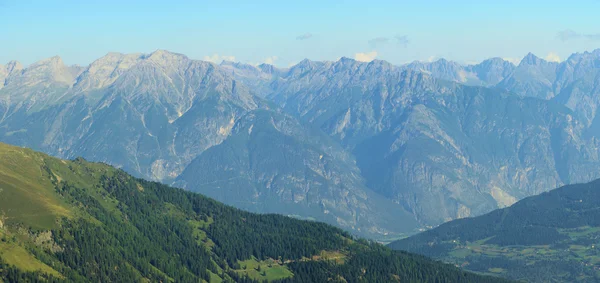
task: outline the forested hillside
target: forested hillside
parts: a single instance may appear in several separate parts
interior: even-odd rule
[[[527,198],[507,208],[494,211],[479,217],[455,220],[423,233],[390,244],[391,248],[418,253],[460,265],[469,270],[495,274],[511,278],[537,282],[588,282],[600,280],[600,193],[600,179],[586,184],[569,185],[537,196]]]
[[[322,223],[299,220],[277,215],[264,215],[249,213],[227,206],[201,195],[136,178],[105,164],[93,163],[80,159],[65,161],[26,149],[0,144],[0,278],[5,281],[146,282],[302,282],[502,282],[502,279],[477,275],[415,255],[393,251],[381,245],[354,238],[344,231]]]

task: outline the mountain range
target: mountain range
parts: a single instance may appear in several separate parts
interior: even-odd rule
[[[328,222],[358,234],[378,239],[394,238],[454,219],[482,214],[561,185],[589,181],[599,176],[597,102],[600,50],[575,54],[562,63],[548,62],[529,53],[517,66],[496,57],[475,65],[465,66],[445,60],[396,66],[384,61],[360,62],[347,58],[332,62],[303,61],[285,70],[266,64],[255,66],[231,62],[217,64],[189,59],[183,55],[160,50],[149,54],[108,54],[85,67],[65,65],[58,56],[25,67],[13,61],[0,69],[0,141],[33,148],[61,158],[81,157],[111,164],[132,174],[199,192],[234,206],[257,212],[277,213]]]

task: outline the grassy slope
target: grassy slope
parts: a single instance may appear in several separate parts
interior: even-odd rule
[[[173,225],[178,231],[159,230],[167,240],[180,245],[189,239],[210,254],[213,264],[208,273],[211,282],[231,281],[231,274],[247,275],[254,280],[292,279],[295,275],[291,267],[303,269],[303,263],[329,262],[318,267],[332,268],[330,272],[352,274],[343,268],[353,257],[347,257],[348,250],[365,251],[365,255],[357,254],[358,260],[364,261],[367,253],[378,253],[378,249],[347,239],[348,235],[339,229],[323,225],[276,216],[262,216],[238,211],[200,196],[133,178],[108,165],[88,162],[82,160],[64,161],[27,149],[0,144],[0,229],[0,261],[24,271],[35,271],[61,278],[85,278],[72,262],[62,260],[57,255],[64,254],[76,259],[79,253],[94,253],[94,244],[87,249],[75,245],[78,236],[85,235],[87,240],[81,243],[108,245],[114,243],[107,252],[125,257],[116,261],[114,269],[87,267],[94,271],[121,276],[120,269],[127,270],[128,274],[142,281],[160,278],[166,281],[177,281],[169,275],[190,273],[192,266],[182,267],[183,262],[157,268],[163,262],[149,263],[139,262],[136,253],[164,256],[172,256],[168,251],[175,247],[164,242],[165,248],[152,241],[153,234],[144,234],[144,230],[163,225]],[[267,256],[269,246],[279,242],[263,242],[283,240],[287,237],[297,237],[296,245],[301,245],[301,241],[307,241],[320,250],[295,259]],[[233,249],[239,244],[238,251],[244,253],[254,244],[244,247],[242,242],[222,241],[232,237],[262,240],[262,248],[249,258],[239,258],[236,265],[221,257],[226,248]],[[443,274],[473,279],[477,277],[416,257],[406,255],[403,260],[427,267],[429,274],[438,267],[443,269]],[[327,248],[327,244],[315,240],[316,235],[288,235],[277,231],[292,231],[287,229],[306,231],[317,229],[327,242],[336,243],[335,237],[343,237],[345,243],[340,250]],[[133,247],[118,243],[131,239],[147,243]],[[157,223],[146,226],[146,217],[134,213],[149,213]],[[122,190],[110,192],[106,180],[119,181],[112,189]],[[192,209],[194,203],[202,203],[200,210]],[[105,238],[94,239],[96,230]],[[152,245],[151,249],[145,249],[144,245]],[[234,230],[222,227],[240,227]],[[383,256],[380,260],[386,260],[389,256]],[[170,203],[177,200],[178,206]],[[383,276],[398,276],[392,273]],[[220,239],[213,235],[224,235]],[[301,249],[307,246],[297,246]]]
[[[78,208],[72,206],[56,193],[53,181],[60,183],[65,180],[87,189],[90,194],[95,195],[99,193],[94,187],[102,174],[110,175],[116,170],[108,165],[92,163],[82,163],[57,159],[26,148],[15,147],[0,142],[0,218],[3,227],[0,231],[0,256],[4,262],[25,271],[38,271],[60,277],[61,274],[41,261],[32,254],[32,250],[41,251],[39,244],[34,243],[36,239],[31,237],[32,233],[60,228],[61,219],[73,220],[81,218],[98,223],[98,221]],[[116,210],[116,201],[103,198],[98,198],[105,207]]]
[[[3,216],[6,224],[20,222],[28,226],[39,229],[50,229],[56,227],[55,218],[62,216],[71,217],[72,213],[71,209],[63,203],[57,195],[53,193],[53,185],[51,181],[48,177],[48,173],[41,168],[39,164],[44,164],[44,155],[25,149],[7,146],[0,143],[0,212]],[[28,179],[23,177],[28,175]]]

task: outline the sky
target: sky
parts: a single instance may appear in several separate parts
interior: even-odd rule
[[[375,59],[386,60],[394,64],[404,64],[415,60],[428,61],[444,58],[466,64],[478,62],[491,57],[500,57],[517,62],[529,52],[553,61],[566,59],[571,53],[600,49],[600,0],[541,1],[533,0],[476,1],[458,0],[385,1],[283,0],[276,1],[244,0],[187,1],[89,0],[0,0],[0,65],[15,59],[27,65],[39,60],[58,55],[68,64],[86,65],[109,52],[134,53],[148,53],[161,49],[184,54],[193,59],[210,60],[218,63],[223,59],[253,64],[268,63],[285,68],[306,58],[313,60],[336,60],[343,56],[363,61]]]

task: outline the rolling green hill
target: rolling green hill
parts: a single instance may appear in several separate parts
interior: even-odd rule
[[[122,171],[104,164],[92,163],[79,159],[64,161],[27,149],[0,144],[0,281],[139,282],[318,282],[502,282],[503,279],[472,274],[421,256],[393,251],[381,245],[354,238],[344,231],[322,223],[305,221],[274,215],[243,212],[200,195],[131,177]]]
[[[497,210],[479,217],[456,220],[409,238],[391,243],[390,248],[414,252],[439,259],[462,266],[468,270],[499,275],[514,279],[522,279],[533,282],[600,282],[600,179],[589,183],[565,186],[555,190],[522,200],[510,207]]]

